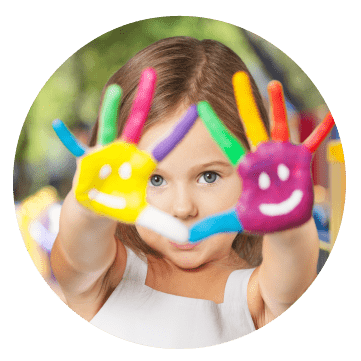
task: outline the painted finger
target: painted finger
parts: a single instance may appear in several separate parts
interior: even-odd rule
[[[129,117],[126,123],[121,137],[123,141],[136,144],[139,142],[141,134],[144,124],[146,120],[151,107],[152,100],[154,95],[157,75],[155,70],[151,68],[147,68],[142,72],[136,96],[131,109]]]
[[[324,139],[325,139],[332,129],[335,124],[334,120],[330,112],[329,112],[324,119],[318,126],[311,134],[303,143],[303,147],[304,145],[311,153],[315,152]]]
[[[208,102],[203,101],[199,103],[197,107],[199,115],[209,132],[213,138],[227,157],[233,166],[237,166],[246,153],[246,150],[240,142],[231,133],[218,117]]]
[[[235,208],[231,209],[231,210],[210,216],[196,223],[190,228],[190,234],[189,243],[195,243],[214,234],[228,232],[243,232],[243,227],[239,221]]]
[[[198,117],[198,114],[196,104],[189,107],[186,113],[182,118],[173,128],[168,136],[157,144],[153,149],[152,154],[154,159],[159,162],[167,156],[176,146],[183,138],[188,132],[195,122]]]
[[[233,83],[235,97],[239,113],[245,127],[246,133],[252,145],[255,147],[261,142],[265,142],[268,141],[268,136],[253,95],[251,84],[248,75],[244,72],[237,72],[233,77],[232,81]]]
[[[135,223],[139,225],[152,230],[167,238],[172,240],[179,244],[183,244],[188,243],[189,233],[188,228],[182,223],[177,219],[166,213],[152,206],[148,205],[141,213],[138,217]]]
[[[273,125],[271,134],[272,140],[277,141],[285,142],[289,140],[289,130],[287,120],[287,114],[282,84],[277,81],[271,81],[268,85],[268,91],[270,99],[271,107],[271,112],[273,121]]]
[[[64,145],[75,157],[79,157],[85,154],[86,150],[86,147],[77,140],[72,134],[61,120],[57,119],[53,121],[52,126],[53,128],[60,140]]]
[[[106,90],[103,102],[100,113],[99,125],[98,136],[98,144],[106,145],[114,141],[117,137],[117,125],[118,111],[120,104],[122,92],[120,86],[116,84],[111,84]]]

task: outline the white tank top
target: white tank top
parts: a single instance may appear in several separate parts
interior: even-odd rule
[[[145,285],[148,265],[127,248],[127,264],[123,278],[101,309],[90,322],[92,324],[105,331],[122,339],[144,345],[163,348],[194,348],[215,345],[241,337],[255,330],[252,318],[247,305],[247,287],[249,279],[254,269],[238,270],[232,272],[227,280],[223,304],[217,304],[212,301],[172,295],[155,290]]]

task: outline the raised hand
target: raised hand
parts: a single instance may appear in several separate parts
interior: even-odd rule
[[[136,224],[149,228],[179,243],[184,243],[188,241],[188,228],[172,216],[149,205],[146,201],[146,189],[149,178],[159,162],[178,144],[192,126],[198,117],[196,105],[191,106],[183,117],[173,128],[169,135],[157,144],[150,153],[138,149],[136,145],[139,141],[143,127],[150,109],[155,88],[156,78],[156,73],[154,69],[148,68],[142,72],[136,97],[134,101],[120,140],[116,140],[117,136],[117,115],[121,97],[121,88],[115,84],[108,87],[106,91],[99,121],[98,142],[99,146],[93,150],[89,150],[77,141],[61,121],[56,119],[53,123],[53,127],[62,142],[75,156],[80,157],[78,176],[75,180],[75,198],[85,207],[99,214],[122,222]]]
[[[252,93],[251,85],[247,73],[239,72],[234,75],[233,82],[237,106],[248,137],[255,151],[247,154],[245,148],[225,127],[207,102],[198,103],[198,113],[210,133],[235,168],[236,166],[243,183],[242,194],[235,208],[228,211],[211,216],[195,224],[190,231],[190,242],[196,242],[213,234],[224,232],[244,232],[256,234],[270,233],[284,230],[302,225],[311,218],[313,205],[313,186],[310,168],[313,153],[331,130],[335,122],[330,113],[308,138],[303,144],[297,145],[289,143],[289,134],[282,85],[276,81],[271,82],[267,88],[270,96],[273,121],[272,136],[273,140],[269,141]]]

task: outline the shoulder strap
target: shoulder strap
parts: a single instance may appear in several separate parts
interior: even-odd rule
[[[245,303],[247,306],[247,288],[250,277],[255,269],[256,268],[250,269],[245,269],[233,271],[230,275],[227,281],[224,296],[224,303]]]
[[[147,274],[147,269],[148,267],[147,262],[139,258],[130,248],[126,247],[127,255],[127,262],[125,271],[123,276],[123,280],[128,280],[133,281],[139,283],[143,285],[145,284],[145,282]]]

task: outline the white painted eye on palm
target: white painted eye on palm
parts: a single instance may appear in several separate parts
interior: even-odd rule
[[[246,232],[256,234],[270,233],[284,230],[301,225],[311,218],[313,205],[313,186],[310,168],[313,153],[331,130],[335,122],[330,113],[303,144],[295,145],[289,142],[289,135],[286,112],[282,88],[280,82],[271,82],[268,88],[272,105],[273,122],[272,135],[272,141],[269,140],[253,96],[252,88],[248,76],[241,72],[235,75],[233,80],[237,105],[249,139],[256,150],[247,154],[245,148],[229,131],[222,123],[208,103],[202,101],[198,106],[198,111],[202,120],[211,134],[231,163],[237,170],[242,180],[242,194],[235,207],[227,211],[208,217],[192,226],[190,233],[190,242],[196,242],[213,234],[223,232]]]
[[[121,93],[120,87],[115,84],[108,87],[101,110],[98,138],[98,143],[102,146],[99,150],[91,152],[74,138],[61,121],[57,120],[53,122],[53,127],[62,142],[76,156],[82,156],[79,166],[79,174],[74,191],[76,198],[82,205],[99,214],[122,222],[140,225],[153,230],[162,235],[179,243],[186,243],[188,239],[188,228],[174,217],[151,206],[146,201],[146,189],[149,178],[159,162],[178,144],[193,125],[198,116],[196,106],[191,106],[183,117],[174,127],[168,136],[157,144],[150,153],[138,149],[136,145],[139,141],[143,127],[150,109],[155,87],[156,75],[154,69],[148,68],[142,72],[137,95],[134,101],[120,141],[116,140],[117,136],[117,122]]]

